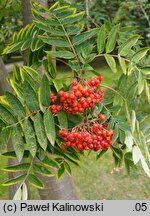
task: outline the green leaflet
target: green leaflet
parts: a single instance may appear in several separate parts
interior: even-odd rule
[[[20,164],[16,165],[3,168],[4,171],[11,172],[16,172],[27,171],[29,169],[30,165],[30,163],[23,163],[25,164]]]
[[[28,178],[29,183],[37,188],[42,189],[44,188],[44,183],[40,180],[42,179],[39,179],[36,175],[32,174],[30,174],[29,173]]]
[[[57,79],[53,80],[54,85],[57,91],[57,92],[63,88],[63,84],[61,80],[55,80]]]
[[[68,41],[60,38],[54,37],[43,36],[39,35],[39,38],[45,43],[53,46],[60,47],[70,47],[70,45]]]
[[[140,67],[141,72],[146,75],[149,75],[150,73],[150,66],[146,66],[141,68]]]
[[[47,54],[47,58],[49,59],[44,59],[42,62],[43,65],[45,70],[46,74],[52,78],[55,78],[56,76],[56,70],[53,62],[52,61],[52,60],[49,54]]]
[[[57,170],[56,177],[58,179],[62,178],[65,172],[65,168],[63,164],[62,164],[60,168]]]
[[[7,109],[4,105],[0,104],[0,120],[1,118],[3,122],[4,121],[6,124],[12,124],[16,123],[17,120],[15,118]]]
[[[65,17],[67,18],[61,19],[61,22],[65,25],[70,25],[82,19],[85,13],[86,12],[82,12],[75,14]]]
[[[37,38],[33,38],[31,44],[30,49],[31,47],[31,51],[33,51],[33,52],[40,49],[44,44],[41,39]]]
[[[26,39],[26,38],[22,41],[24,41],[22,45],[20,50],[23,51],[30,47],[32,40],[31,36],[30,38]]]
[[[72,174],[71,168],[69,164],[69,162],[68,164],[65,160],[64,163],[63,162],[65,170],[69,173],[68,174],[72,175],[70,174]]]
[[[51,105],[50,104],[50,86],[48,78],[47,78],[45,74],[42,79],[41,88],[40,100],[42,104],[42,105],[47,106]]]
[[[146,80],[145,79],[145,83],[144,87],[145,93],[147,97],[148,100],[150,100],[150,89],[148,84]]]
[[[26,119],[23,123],[23,129],[25,137],[26,142],[28,146],[30,152],[33,157],[35,156],[37,149],[37,141],[36,143],[35,133],[32,125],[29,119]]]
[[[71,15],[75,14],[77,9],[75,8],[67,7],[69,8],[64,9],[61,11],[58,9],[57,9],[53,12],[58,12],[57,15],[60,19],[63,19]],[[60,8],[62,8],[61,6]]]
[[[119,24],[115,26],[111,29],[111,30],[108,36],[107,42],[106,45],[106,53],[109,53],[113,51],[115,47],[119,34],[119,28],[120,24]]]
[[[9,82],[10,86],[11,86],[18,97],[20,99],[24,98],[23,97],[23,91],[20,87],[14,80],[10,79],[9,78]]]
[[[39,105],[37,96],[35,92],[31,86],[27,81],[24,81],[23,84],[23,96],[26,103],[31,112],[33,112],[39,109]]]
[[[140,36],[139,35],[135,35],[133,36],[128,39],[127,40],[125,43],[120,46],[118,52],[121,56],[125,56],[128,55],[128,54],[131,49],[136,43],[138,40]]]
[[[97,33],[98,29],[96,27],[95,29],[89,30],[78,35],[74,36],[72,41],[73,43],[73,45],[79,45],[83,42],[84,42],[89,39],[91,38]]]
[[[24,118],[26,115],[24,108],[19,99],[14,95],[12,93],[6,92],[6,97],[9,104],[12,109],[13,109],[14,113],[16,113],[20,118]]]
[[[19,124],[17,125],[13,128],[12,136],[13,146],[17,157],[19,162],[22,160],[24,153],[24,142],[22,134],[22,130]]]
[[[55,125],[54,118],[52,113],[48,108],[44,114],[44,124],[47,137],[51,144],[54,145],[55,143],[55,139],[56,135],[55,130]]]
[[[46,25],[43,23],[36,21],[35,22],[36,26],[40,29],[44,31],[45,31],[58,36],[65,36],[65,35],[64,31],[63,31],[59,29],[53,29],[51,28],[47,25]],[[34,51],[33,49],[32,51]],[[31,45],[32,47],[32,44]]]
[[[39,83],[41,83],[42,79],[42,76],[40,75],[38,71],[37,71],[31,67],[25,66],[24,65],[21,69],[21,71],[23,71],[30,75],[33,79]]]
[[[44,126],[43,119],[40,113],[37,113],[34,117],[34,126],[36,134],[36,135],[38,142],[43,149],[46,150],[47,146],[47,139],[45,130]]]
[[[42,163],[53,168],[59,168],[60,166],[58,162],[54,159],[47,156],[42,160]]]
[[[59,57],[57,58],[71,59],[75,58],[75,56],[72,52],[68,51],[46,51],[46,53],[48,53],[52,56]]]
[[[68,127],[68,122],[66,113],[63,111],[58,112],[58,115],[57,115],[60,126],[61,129],[67,129]]]
[[[115,124],[114,133],[113,138],[112,136],[113,145],[115,143],[118,138],[119,134],[119,129],[117,124]]]
[[[67,28],[67,34],[70,35],[76,35],[80,33],[83,29],[84,27],[84,22],[80,21],[81,22],[76,25],[70,26]]]
[[[4,152],[2,155],[9,158],[16,158],[16,152],[14,151],[10,151],[8,152]],[[28,158],[30,154],[31,153],[27,150],[25,150],[24,153],[23,157],[26,158]]]
[[[12,128],[3,128],[0,133],[0,147],[1,145],[0,153],[2,151],[3,153],[3,148],[6,149],[7,147],[7,145],[11,135]]]
[[[18,183],[24,181],[24,180],[26,176],[26,174],[22,175],[21,175],[15,178],[10,179],[6,181],[1,185],[3,186],[10,186]]]
[[[98,53],[103,53],[103,52],[105,48],[106,39],[105,24],[103,24],[100,29],[98,33],[97,41],[97,45]]]
[[[33,166],[32,167],[34,172],[39,173],[45,176],[53,176],[54,175],[51,170],[50,170],[42,165],[38,164],[33,164]]]
[[[146,48],[143,48],[136,52],[133,56],[131,60],[132,61],[135,63],[137,63],[146,55],[150,48],[144,47]]]
[[[113,72],[116,73],[117,72],[116,63],[114,57],[113,57],[109,55],[105,54],[104,56],[105,56],[106,61]]]
[[[122,58],[119,54],[118,57],[119,63],[124,74],[126,75],[127,71],[126,63],[124,58]]]
[[[103,156],[107,151],[108,149],[104,150],[101,150],[97,155],[97,160]]]
[[[143,75],[139,70],[138,81],[138,92],[139,96],[143,91],[144,89],[144,79]]]
[[[45,24],[56,27],[60,26],[60,23],[55,19],[49,18],[44,15],[42,15],[37,11],[33,9],[32,10],[33,15],[36,19],[37,20]]]

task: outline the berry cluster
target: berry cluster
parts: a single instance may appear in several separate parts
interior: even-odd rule
[[[81,127],[77,130],[76,131],[68,132],[64,130],[59,130],[59,134],[60,134],[66,143],[66,145],[71,147],[75,147],[77,151],[89,150],[90,149],[96,151],[97,151],[101,149],[105,150],[108,148],[109,148],[112,143],[112,137],[114,132],[113,129],[107,130],[106,129],[107,125],[106,124],[104,125],[96,123],[94,123],[89,131],[87,131],[84,127],[84,131]]]
[[[55,105],[50,106],[51,111],[56,114],[58,111],[63,110],[68,113],[71,114],[75,114],[79,112],[81,112],[83,113],[85,109],[90,108],[92,108],[100,102],[102,101],[104,93],[104,91],[103,89],[99,89],[98,91],[97,87],[100,86],[101,82],[103,79],[102,75],[92,79],[88,82],[84,80],[83,81],[81,86],[75,79],[72,83],[70,91],[65,92],[63,91],[59,91],[58,93],[59,97],[59,101],[58,104],[53,104]],[[56,96],[52,94],[50,96],[52,102],[54,103],[56,100]]]

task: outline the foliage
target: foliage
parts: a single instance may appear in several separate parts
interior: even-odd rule
[[[102,124],[108,124],[108,129],[114,128],[113,142],[111,148],[116,166],[120,166],[124,163],[128,171],[139,162],[148,176],[150,176],[148,164],[150,161],[150,155],[148,150],[150,139],[149,135],[150,125],[145,123],[142,114],[137,112],[137,105],[145,93],[149,104],[150,100],[149,89],[149,67],[143,67],[144,58],[149,50],[149,47],[140,48],[140,35],[134,34],[125,39],[122,35],[126,30],[120,25],[114,25],[111,27],[105,24],[99,28],[85,29],[84,12],[78,12],[70,6],[60,6],[58,2],[54,4],[51,8],[47,9],[33,2],[32,8],[34,19],[34,23],[27,26],[13,36],[12,42],[4,49],[3,53],[6,54],[20,50],[30,49],[29,59],[26,66],[20,67],[15,65],[12,77],[8,77],[8,81],[13,90],[13,93],[7,93],[0,98],[0,142],[6,145],[11,136],[13,139],[14,151],[10,152],[1,152],[5,156],[18,158],[18,165],[4,168],[5,171],[12,172],[22,172],[22,174],[14,179],[10,179],[2,184],[8,186],[13,184],[20,183],[20,187],[15,198],[27,197],[26,190],[25,181],[28,180],[30,184],[41,189],[45,186],[36,173],[48,176],[55,175],[54,168],[56,171],[56,176],[58,179],[62,177],[65,171],[71,174],[71,164],[79,165],[80,156],[87,153],[66,146],[63,140],[58,133],[59,130],[68,126],[68,131],[83,123],[81,119],[93,121],[95,119]],[[80,83],[83,78],[83,76],[90,71],[95,75],[100,75],[90,64],[94,59],[99,57],[104,58],[114,74],[117,73],[117,63],[119,63],[122,70],[122,74],[115,88],[105,85],[101,85],[106,91],[104,100],[92,109],[87,109],[85,113],[71,114],[65,113],[65,117],[52,113],[50,108],[53,103],[49,97],[50,93],[57,95],[59,90],[69,91],[70,87],[64,80],[57,78],[57,69],[53,62],[53,58],[65,63],[70,69],[73,72],[72,80],[77,79]],[[100,112],[106,116],[104,121],[97,120]],[[101,157],[107,150],[102,150],[97,153],[97,159]],[[40,74],[41,66],[45,75]],[[52,51],[52,46],[55,46],[56,51]],[[21,162],[24,157],[25,162]]]
[[[14,32],[20,30],[20,29],[22,26],[22,21],[21,16],[22,18],[20,11],[20,0],[1,0],[0,3],[0,12],[1,10],[0,17],[0,51],[2,51],[4,47],[5,44],[9,42]]]

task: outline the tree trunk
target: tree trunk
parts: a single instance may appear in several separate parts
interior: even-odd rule
[[[55,176],[53,177],[45,177],[40,175],[39,177],[42,179],[45,184],[45,188],[41,190],[39,190],[39,193],[42,200],[74,200],[79,199],[75,186],[72,179],[69,175],[65,173],[64,177],[60,180],[57,180]]]
[[[3,61],[2,57],[0,57],[0,95],[3,95],[5,91],[9,91],[10,89],[10,88],[7,82],[6,81],[7,69],[6,71],[5,65]]]
[[[39,190],[39,193],[42,200],[55,200],[74,199],[78,199],[76,189],[71,177],[67,174],[66,173],[62,179],[58,181],[55,177],[48,177],[40,176],[40,177],[43,181],[45,184],[45,188],[41,190]],[[29,0],[22,0],[22,8],[24,24],[25,25],[32,23],[32,15],[31,11],[30,2]],[[37,0],[35,1],[46,7],[50,6],[50,2],[51,3],[54,1],[49,2],[49,5],[47,0]],[[27,60],[27,52],[26,54],[25,52],[24,57],[25,63]],[[27,9],[28,7],[28,11]]]

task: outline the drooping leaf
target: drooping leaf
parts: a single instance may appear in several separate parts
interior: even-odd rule
[[[58,179],[62,178],[65,172],[65,168],[63,164],[61,166],[57,171],[56,175],[57,179]]]
[[[21,200],[22,196],[22,192],[21,187],[19,187],[15,194],[13,198],[13,200]]]
[[[108,37],[106,45],[106,53],[109,53],[113,51],[115,47],[119,34],[118,35],[119,31],[119,28],[120,24],[117,25],[113,27],[108,35]]]
[[[6,97],[9,104],[12,109],[13,109],[14,113],[16,113],[20,118],[24,118],[26,115],[25,111],[23,106],[17,97],[11,93],[7,92],[6,93]]]
[[[134,54],[131,60],[132,61],[136,63],[137,63],[146,55],[150,48],[145,47],[141,49]]]
[[[119,55],[118,56],[119,63],[124,74],[126,75],[127,66],[126,65],[125,59],[123,58]]]
[[[39,109],[39,105],[37,96],[35,92],[31,86],[27,81],[24,81],[23,86],[23,93],[24,99],[27,105],[31,112],[35,111]]]
[[[134,110],[132,110],[131,121],[131,130],[133,134],[135,130],[136,117],[136,114]]]
[[[138,146],[135,146],[134,144],[132,151],[133,160],[134,164],[137,164],[141,158],[141,151]]]
[[[113,137],[112,138],[112,142],[115,143],[118,138],[119,134],[119,129],[117,124],[115,124],[114,133]]]
[[[146,75],[149,75],[150,73],[150,66],[146,66],[141,68],[140,67],[141,72]]]
[[[39,164],[35,164],[35,162],[32,167],[33,167],[33,171],[37,173],[39,173],[45,176],[53,176],[54,175],[51,170]]]
[[[28,176],[28,180],[30,184],[37,188],[42,189],[44,188],[44,183],[40,180],[42,179],[39,179],[36,175],[32,174],[29,174]]]
[[[7,167],[3,168],[4,171],[9,172],[16,172],[27,171],[29,169],[30,165],[29,163],[25,163],[23,164],[19,164]]]
[[[130,152],[132,150],[133,142],[133,138],[131,132],[127,131],[126,130],[126,134],[125,143],[129,150]]]
[[[45,130],[44,126],[43,119],[40,113],[37,113],[34,117],[34,126],[36,134],[36,135],[38,142],[43,149],[46,150],[47,146],[47,139]]]
[[[22,134],[22,130],[19,124],[17,125],[13,128],[12,136],[13,146],[17,157],[19,162],[22,160],[24,153],[24,140]]]
[[[106,61],[113,72],[116,73],[117,72],[116,63],[114,57],[113,57],[109,55],[105,54],[104,56],[105,56]]]
[[[50,86],[48,78],[47,78],[45,74],[42,79],[41,90],[41,95],[40,100],[42,103],[42,105],[47,106],[51,105],[50,104]]]
[[[148,176],[149,178],[150,176],[150,170],[142,154],[141,163],[143,168],[145,172]]]
[[[68,127],[68,122],[66,113],[62,111],[58,112],[58,115],[57,115],[60,126],[61,129],[67,129]]]
[[[28,196],[28,194],[27,187],[25,183],[23,183],[21,188],[22,194],[22,200],[27,200]]]
[[[97,155],[97,160],[101,157],[106,153],[108,149],[104,150],[101,150]]]
[[[118,51],[118,52],[121,56],[125,56],[128,55],[128,54],[131,49],[136,43],[138,40],[140,36],[139,35],[135,35],[133,36],[128,39],[127,40],[126,42],[121,45]]]
[[[51,144],[54,145],[55,143],[55,139],[56,135],[55,130],[55,125],[54,118],[52,113],[48,108],[44,114],[44,124],[47,137]]]
[[[48,53],[52,56],[58,57],[59,58],[70,59],[75,58],[75,56],[72,52],[68,51],[45,51]]]
[[[148,84],[146,80],[145,79],[145,83],[144,87],[145,93],[148,99],[149,101],[150,99],[150,89]]]
[[[44,164],[53,168],[59,168],[60,165],[59,164],[55,159],[47,156],[42,160],[42,164],[43,162]]]
[[[138,83],[138,93],[139,95],[143,92],[144,88],[144,79],[142,74],[139,70]]]
[[[18,176],[15,178],[13,178],[6,181],[1,185],[4,186],[12,186],[10,185],[18,184],[20,182],[24,181],[24,180],[26,176],[26,174]]]
[[[97,41],[97,45],[98,53],[103,53],[105,48],[106,39],[105,24],[103,24],[100,29],[98,33]]]
[[[23,129],[25,137],[26,142],[28,146],[30,152],[33,157],[35,156],[37,149],[37,141],[36,143],[35,133],[32,125],[29,119],[26,119],[23,123]]]
[[[68,164],[65,160],[64,165],[65,170],[69,173],[68,174],[72,175],[70,174],[72,174],[71,168],[69,164],[69,162]]]

